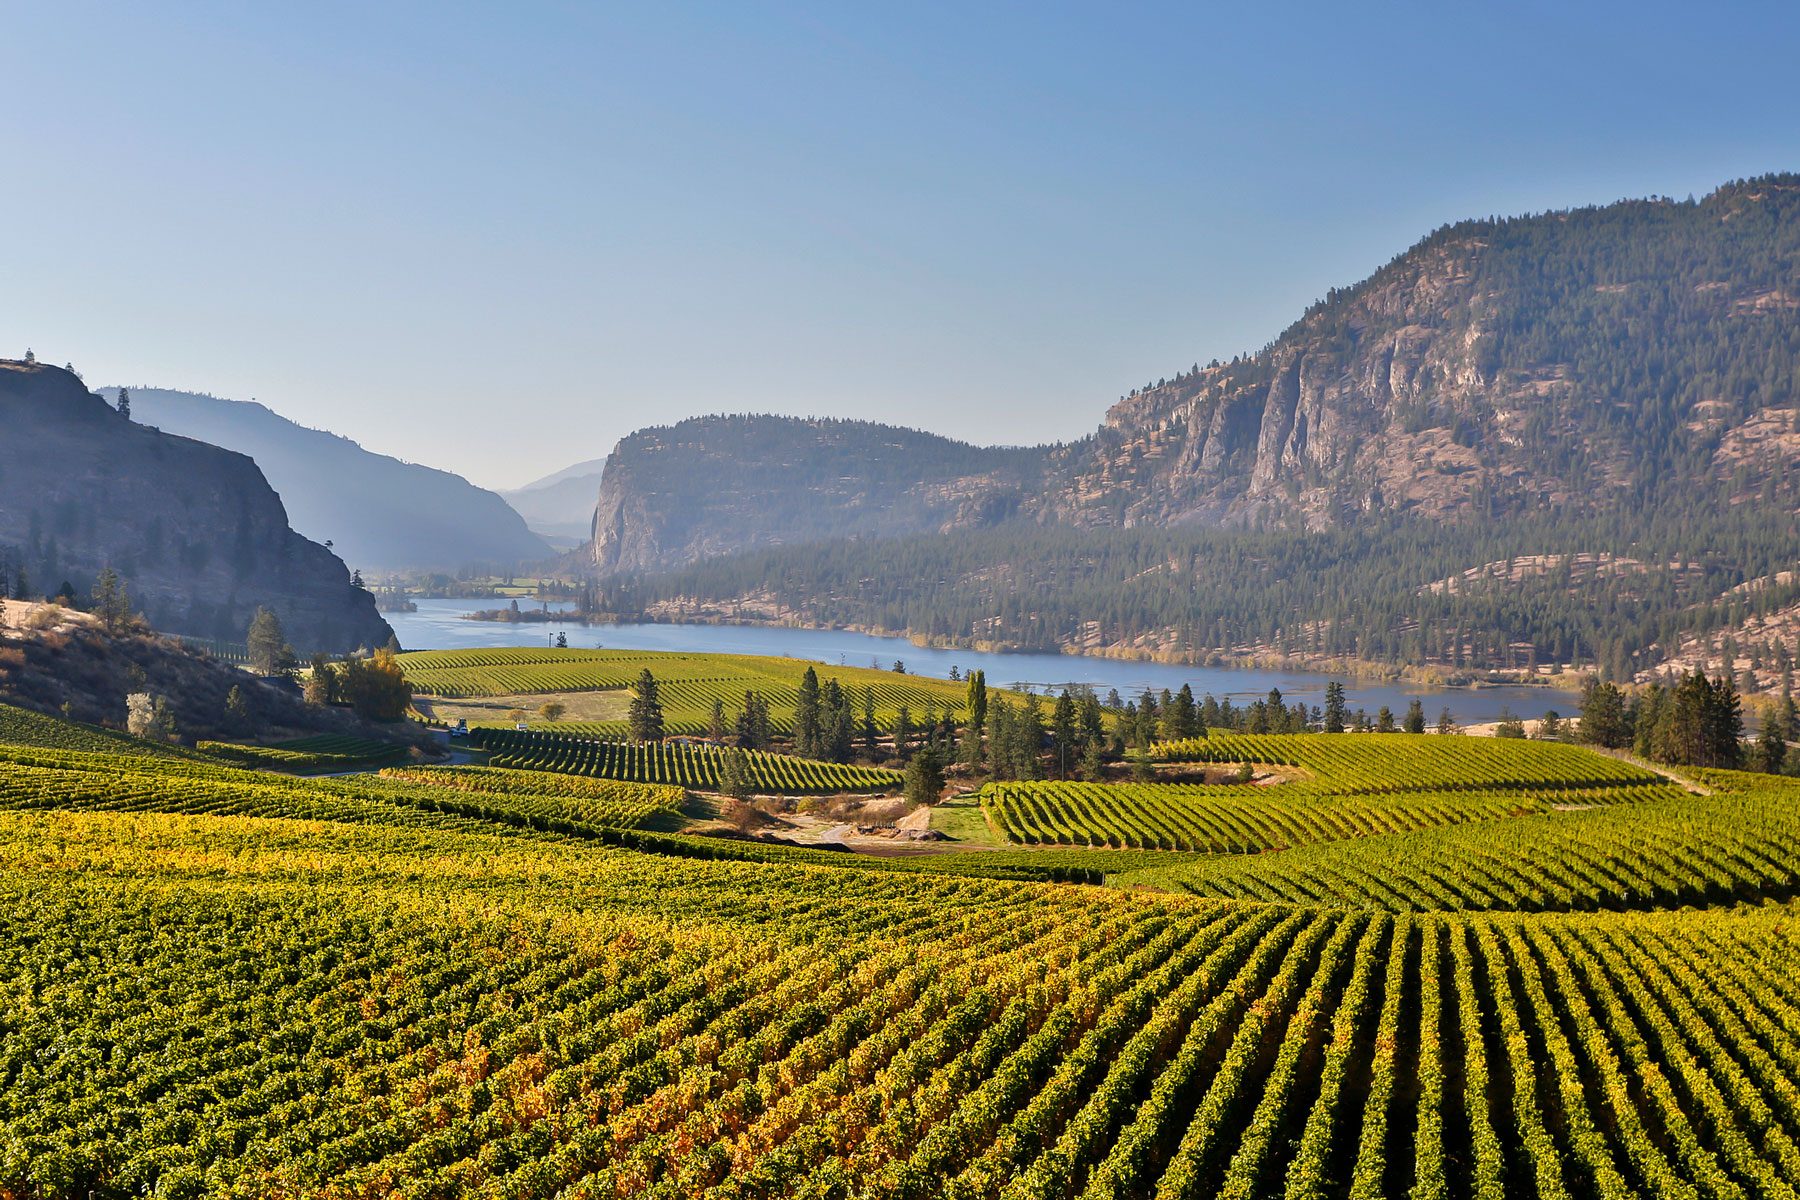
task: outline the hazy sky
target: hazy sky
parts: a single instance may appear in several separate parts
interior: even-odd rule
[[[1800,8],[1790,4],[972,4],[108,4],[61,0],[0,7],[0,353],[74,362],[91,384],[151,384],[261,400],[288,416],[493,486],[512,486],[606,451],[631,428],[717,410],[851,415],[921,426],[984,443],[1081,436],[1123,390],[1192,363],[1261,346],[1330,286],[1351,283],[1444,221],[1648,195],[1701,193],[1727,178],[1800,167]]]

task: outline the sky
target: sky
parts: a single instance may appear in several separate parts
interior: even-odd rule
[[[512,487],[606,452],[631,429],[716,411],[848,416],[921,427],[984,444],[1079,438],[1123,392],[1189,365],[1262,347],[1330,287],[1351,284],[1444,222],[1644,196],[1703,194],[1722,181],[1800,166],[1800,6],[1769,3],[1093,4],[457,3],[257,5],[64,1],[0,7],[0,355],[73,363],[91,385],[156,385],[261,401],[288,417],[493,487]]]

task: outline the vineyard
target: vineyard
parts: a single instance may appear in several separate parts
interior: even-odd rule
[[[1545,759],[1466,737],[1468,787],[1407,746],[1295,747],[1297,781],[1268,789],[1018,784],[1021,804],[1054,797],[1039,826],[1080,819],[1124,829],[1158,815],[1226,853],[1035,848],[890,860],[659,833],[683,800],[681,788],[515,769],[391,767],[378,776],[308,780],[194,761],[58,746],[54,728],[33,724],[34,746],[0,746],[0,1196],[346,1196],[779,1197],[1408,1200],[1665,1196],[1696,1200],[1788,1200],[1800,1169],[1800,788],[1748,774],[1706,773],[1707,795],[1688,794],[1612,760]],[[1085,860],[1110,873],[1107,888],[974,877],[967,870],[1055,872]]]
[[[716,745],[673,742],[634,745],[619,741],[602,741],[536,731],[474,729],[470,741],[490,751],[490,766],[716,790],[724,750]],[[781,754],[753,751],[746,753],[752,787],[759,793],[826,794],[893,790],[901,784],[901,775],[884,769],[809,760]]]
[[[407,748],[396,743],[347,735],[317,735],[309,737],[259,745],[211,741],[197,742],[196,749],[210,757],[242,767],[299,772],[349,771],[357,768],[400,761],[407,757]]]
[[[1011,842],[1026,845],[1060,845],[1241,854],[1547,813],[1558,809],[1641,802],[1677,794],[1680,789],[1646,769],[1575,746],[1507,739],[1400,735],[1219,735],[1157,746],[1156,757],[1165,762],[1251,763],[1292,768],[1299,776],[1265,787],[1167,783],[1016,782],[989,784],[980,794],[983,810],[993,828]]]
[[[1494,917],[1169,901],[1109,891],[787,866],[698,862],[457,833],[215,817],[0,813],[0,983],[10,1017],[0,1034],[0,1182],[35,1195],[375,1194],[1041,1196],[1784,1196],[1800,1165],[1800,946],[1790,909]]]
[[[1313,845],[1255,858],[1217,858],[1134,872],[1121,879],[1222,898],[1356,905],[1402,910],[1461,909],[1574,910],[1668,907],[1784,899],[1800,892],[1800,792],[1756,792],[1735,796],[1693,796],[1658,788],[1659,798],[1647,802]]]
[[[987,785],[980,796],[985,814],[1010,841],[1026,845],[1065,845],[1238,854],[1277,850],[1316,842],[1365,837],[1547,812],[1566,795],[1545,785],[1510,791],[1353,792],[1337,798],[1286,786],[1259,788],[1171,784],[1104,784],[1080,782],[1012,782]],[[1583,805],[1627,803],[1680,793],[1679,787],[1657,782],[1589,789],[1580,793]]]
[[[644,668],[657,678],[668,733],[695,735],[705,732],[715,701],[734,714],[742,707],[746,691],[757,691],[770,706],[771,726],[776,733],[790,733],[800,678],[810,665],[824,678],[837,678],[859,710],[865,689],[873,692],[877,728],[890,731],[900,708],[907,707],[916,723],[927,709],[954,710],[966,701],[965,687],[959,683],[862,667],[831,667],[793,659],[717,654],[638,651],[498,649],[414,652],[399,656],[408,679],[420,695],[447,698],[628,690]],[[596,737],[623,737],[624,721],[552,723],[553,731]]]
[[[51,717],[0,702],[0,746],[27,746],[48,749],[82,750],[103,753],[170,758],[194,758],[198,756],[179,747],[138,739],[110,730]]]
[[[1533,740],[1393,734],[1318,734],[1242,735],[1221,733],[1207,737],[1155,745],[1151,756],[1161,762],[1250,763],[1294,767],[1308,773],[1315,791],[1333,795],[1381,795],[1409,791],[1440,791],[1522,789],[1543,791],[1603,788],[1659,783],[1661,778],[1646,769],[1575,746]]]

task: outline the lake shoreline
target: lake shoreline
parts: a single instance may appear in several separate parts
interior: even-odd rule
[[[1364,708],[1372,719],[1382,706],[1399,715],[1415,700],[1422,701],[1430,718],[1447,708],[1460,724],[1536,716],[1551,708],[1567,713],[1575,707],[1573,696],[1541,675],[1534,685],[1467,679],[1452,687],[1436,677],[1414,679],[1380,664],[1330,663],[1319,669],[1247,656],[1208,664],[1176,661],[1147,647],[1080,648],[1036,652],[1020,647],[983,648],[947,645],[947,639],[914,638],[772,620],[719,619],[715,613],[698,620],[608,620],[591,613],[586,621],[468,621],[462,617],[492,600],[418,598],[418,611],[389,619],[402,645],[409,650],[472,650],[496,647],[537,647],[553,652],[560,637],[571,650],[594,649],[713,653],[810,660],[823,666],[871,666],[888,670],[898,660],[908,673],[942,680],[984,669],[991,686],[1028,688],[1044,695],[1070,685],[1131,696],[1190,687],[1196,696],[1210,695],[1239,704],[1251,703],[1277,688],[1290,703],[1323,704],[1325,688],[1333,679],[1345,685],[1351,709]],[[1576,686],[1581,676],[1568,673],[1555,681]],[[569,612],[574,605],[552,601],[549,610]]]
[[[680,619],[632,618],[610,614],[580,622],[585,625],[783,629],[822,633],[844,632],[875,638],[903,640],[920,649],[947,651],[960,650],[995,656],[1044,656],[1142,663],[1162,666],[1269,672],[1301,672],[1364,682],[1413,684],[1437,690],[1474,691],[1496,687],[1540,689],[1548,695],[1579,692],[1587,673],[1568,670],[1558,675],[1490,672],[1477,675],[1426,665],[1394,665],[1343,657],[1270,654],[1225,655],[1213,651],[1199,656],[1114,643],[1091,646],[1051,645],[1040,647],[929,636],[856,624],[822,625],[798,621],[740,617],[693,617]]]

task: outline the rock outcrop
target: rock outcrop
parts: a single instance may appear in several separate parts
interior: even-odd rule
[[[1046,458],[1045,450],[977,447],[922,432],[864,422],[760,416],[720,416],[642,430],[623,440],[606,461],[592,531],[594,560],[602,572],[654,570],[751,547],[794,544],[843,536],[890,536],[993,522],[1011,516],[1038,485]]]
[[[976,527],[1013,519],[1086,528],[1141,526],[1345,528],[1376,514],[1439,522],[1680,507],[1725,488],[1731,502],[1784,495],[1782,479],[1800,464],[1800,176],[1775,176],[1727,185],[1700,201],[1642,200],[1520,218],[1463,222],[1437,231],[1354,287],[1335,289],[1260,353],[1185,371],[1121,398],[1094,435],[1067,446],[991,452],[965,446],[950,471],[892,470],[865,484],[870,457],[858,449],[905,432],[860,425],[856,442],[812,438],[804,468],[742,432],[775,418],[692,421],[627,437],[607,464],[595,526],[596,563],[602,571],[670,567],[706,555],[828,537]],[[931,464],[931,457],[899,452],[881,465]]]
[[[348,569],[332,552],[291,530],[281,501],[250,457],[132,422],[65,370],[36,363],[0,361],[0,565],[13,589],[22,570],[33,593],[51,593],[66,581],[85,596],[99,570],[110,565],[124,580],[134,603],[158,629],[240,642],[258,605],[276,611],[296,649],[340,652],[384,643],[392,634],[367,591],[353,587]]]

